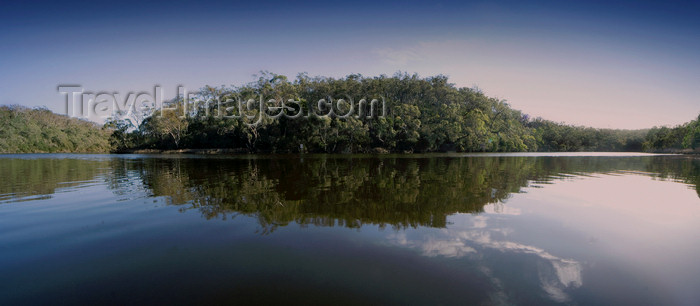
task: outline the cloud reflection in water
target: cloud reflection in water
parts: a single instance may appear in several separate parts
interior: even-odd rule
[[[553,255],[541,248],[507,240],[508,234],[514,231],[509,228],[488,228],[489,214],[499,213],[513,215],[520,214],[519,209],[509,208],[501,203],[485,205],[484,211],[488,213],[474,216],[467,215],[469,222],[464,222],[464,226],[455,226],[424,234],[418,237],[408,236],[405,231],[393,233],[389,236],[389,240],[393,243],[401,246],[419,250],[423,256],[436,257],[458,258],[467,257],[478,261],[480,257],[479,249],[491,249],[506,253],[512,253],[534,255],[542,262],[537,266],[541,289],[553,300],[559,302],[568,302],[570,298],[565,291],[568,289],[581,287],[583,283],[581,274],[582,268],[581,263],[575,260],[563,258]],[[507,297],[503,289],[503,282],[493,275],[492,270],[485,266],[481,266],[479,270],[489,278],[497,291],[491,296],[496,304],[507,303]]]

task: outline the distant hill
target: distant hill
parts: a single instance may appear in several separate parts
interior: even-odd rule
[[[44,108],[32,109],[21,106],[15,105],[11,106],[0,106],[0,153],[51,153],[64,152],[87,153],[110,152],[109,136],[112,130],[103,129],[95,123],[54,113]]]

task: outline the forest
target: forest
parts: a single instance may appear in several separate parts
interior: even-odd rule
[[[0,106],[0,153],[67,153],[72,152],[95,153],[103,153],[112,150],[109,141],[112,131],[92,122],[53,113],[45,108],[32,109],[21,106],[14,105],[12,106]]]
[[[530,116],[510,107],[507,101],[489,97],[476,88],[458,88],[442,75],[424,78],[418,76],[398,73],[393,76],[364,77],[360,75],[350,75],[344,78],[312,77],[300,73],[293,81],[284,76],[264,71],[255,82],[236,87],[204,87],[198,94],[198,99],[185,101],[181,98],[172,101],[168,111],[152,110],[153,114],[140,121],[125,116],[111,119],[106,125],[114,130],[111,140],[114,150],[125,152],[138,149],[232,149],[238,152],[317,152],[321,153],[422,152],[523,152],[550,151],[561,152],[584,151],[648,151],[698,148],[698,120],[675,128],[655,128],[648,130],[628,130],[600,129],[568,125]],[[255,108],[250,119],[242,114],[222,114],[220,105],[195,101],[258,101],[260,96],[280,108],[280,101],[293,100],[295,108],[283,109],[284,117],[261,116]],[[334,100],[354,100],[355,112],[350,114],[348,103],[331,104],[327,112],[352,115],[323,116],[313,111],[319,101]],[[370,101],[382,97],[385,108],[358,101]],[[375,116],[383,111],[383,116]]]
[[[366,77],[354,74],[344,78],[316,77],[300,74],[293,80],[278,74],[262,72],[255,81],[241,86],[205,87],[188,99],[181,97],[169,101],[160,109],[154,107],[119,113],[101,127],[89,122],[55,114],[45,109],[29,109],[18,106],[3,106],[0,110],[0,153],[48,152],[127,152],[191,149],[222,149],[226,152],[251,153],[362,153],[463,152],[540,152],[619,151],[675,152],[700,150],[700,117],[683,125],[639,130],[601,129],[563,124],[530,116],[512,108],[505,100],[489,97],[476,88],[457,87],[442,75],[422,78],[415,74],[398,73],[392,76]]]

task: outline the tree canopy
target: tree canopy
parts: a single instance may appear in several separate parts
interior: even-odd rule
[[[138,124],[120,115],[111,118],[101,127],[92,122],[55,114],[44,108],[32,109],[20,106],[0,106],[0,153],[60,152],[130,152],[146,149],[162,150],[181,149],[224,149],[234,152],[267,152],[272,153],[303,152],[329,153],[412,152],[512,152],[543,151],[562,152],[585,151],[636,151],[675,152],[681,150],[700,150],[700,118],[676,127],[657,127],[641,130],[600,129],[568,125],[530,116],[510,107],[507,101],[487,96],[477,88],[458,88],[442,75],[422,78],[415,74],[398,73],[392,76],[366,77],[354,74],[344,78],[316,77],[300,74],[293,80],[278,74],[263,72],[256,81],[240,86],[203,87],[192,100],[179,96],[158,109],[137,110]]]
[[[67,152],[82,152],[86,153],[97,152],[108,152],[111,148],[108,140],[111,134],[110,130],[102,128],[95,123],[66,116],[56,114],[45,108],[30,109],[22,106],[0,106],[0,153],[44,153]]]
[[[644,144],[644,149],[648,151],[675,151],[679,149],[693,150],[697,151],[700,150],[700,114],[696,119],[684,124],[672,128],[664,127],[655,127],[649,130],[646,136]]]
[[[417,75],[398,73],[393,76],[366,77],[359,75],[350,75],[344,78],[313,77],[301,73],[293,81],[282,75],[265,72],[254,82],[240,86],[224,87],[204,87],[198,94],[198,101],[179,99],[174,100],[174,109],[164,112],[156,110],[139,126],[129,131],[127,124],[119,124],[119,117],[111,121],[112,126],[122,126],[116,129],[111,141],[118,152],[139,149],[233,149],[243,152],[425,152],[448,151],[473,152],[570,151],[641,151],[647,130],[620,130],[587,128],[567,125],[531,117],[510,107],[507,101],[490,97],[475,88],[458,88],[442,75],[422,78]],[[205,101],[242,101],[247,112],[235,118],[237,107],[222,107],[220,103],[201,103]],[[284,116],[277,116],[265,110],[251,109],[251,104],[264,102],[280,108]],[[319,102],[337,102],[342,99],[344,103],[332,104],[326,112],[333,112],[336,116],[324,116],[317,113]],[[293,107],[283,108],[282,101],[295,100]],[[356,108],[349,112],[349,102]]]

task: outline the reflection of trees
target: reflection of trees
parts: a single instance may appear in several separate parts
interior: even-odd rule
[[[138,173],[144,187],[155,196],[166,196],[172,204],[181,205],[183,209],[198,209],[205,218],[226,218],[241,214],[256,217],[266,232],[293,222],[305,225],[360,227],[364,224],[390,225],[395,227],[420,226],[445,227],[447,216],[458,212],[469,213],[482,212],[484,205],[502,201],[531,182],[544,183],[563,176],[624,171],[634,171],[662,178],[670,178],[698,185],[700,174],[700,161],[686,158],[650,157],[559,157],[555,158],[529,157],[472,157],[468,158],[446,157],[439,158],[385,157],[379,158],[359,157],[308,156],[301,159],[296,157],[252,158],[158,158],[140,159],[125,163],[116,158],[113,173],[133,174]]]
[[[60,187],[74,188],[102,176],[108,187],[121,197],[129,197],[140,194],[163,196],[168,202],[184,209],[198,209],[205,218],[229,218],[239,214],[256,217],[266,231],[293,222],[306,225],[361,227],[365,223],[397,227],[422,226],[445,227],[447,216],[458,212],[479,214],[486,204],[501,202],[531,183],[542,184],[565,176],[631,171],[661,179],[667,179],[700,186],[700,159],[682,156],[676,157],[462,157],[449,156],[441,157],[416,155],[392,157],[320,156],[307,156],[184,158],[122,158],[68,159],[46,158],[26,159],[0,158],[0,201],[39,198],[52,194]]]
[[[425,225],[439,227],[445,226],[447,215],[457,212],[480,212],[485,204],[498,202],[527,184],[530,164],[522,159],[475,159],[338,158],[268,159],[146,159],[136,163],[119,163],[133,168],[117,172],[124,173],[131,172],[142,173],[143,184],[156,196],[167,196],[173,204],[186,204],[186,207],[199,209],[206,218],[225,217],[229,214],[255,215],[264,227],[270,229],[292,222],[316,225],[358,227],[365,223],[388,224],[399,227]],[[509,175],[501,176],[501,169],[509,169]]]
[[[696,191],[700,198],[700,159],[692,157],[679,157],[676,159],[661,158],[657,156],[654,161],[648,164],[647,171],[655,173],[655,176],[664,179],[670,179],[695,186]]]
[[[0,158],[0,201],[18,201],[27,199],[44,198],[56,192],[57,188],[74,187],[87,183],[86,181],[93,180],[99,174],[107,172],[108,161],[102,160],[35,158],[20,158],[16,159],[6,158]]]

